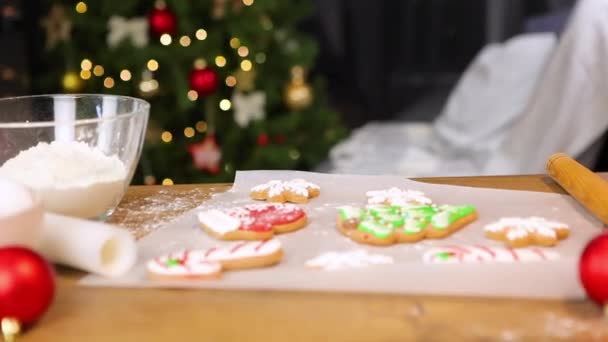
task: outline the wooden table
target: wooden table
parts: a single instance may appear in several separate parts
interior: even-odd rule
[[[400,341],[421,340],[425,341],[490,340],[579,340],[586,341],[608,339],[608,324],[602,319],[601,310],[589,301],[555,301],[465,298],[389,295],[213,290],[185,290],[88,288],[75,285],[82,273],[65,269],[58,269],[58,292],[52,308],[35,327],[22,336],[21,341],[252,341]],[[111,221],[132,230],[138,237],[146,233],[139,228],[153,229],[150,220],[161,222],[176,216],[207,199],[211,193],[229,189],[229,184],[209,185],[185,185],[168,187],[131,187]],[[508,176],[504,177],[478,177],[419,179],[426,182],[484,187],[552,192],[563,191],[546,176]],[[171,210],[159,212],[155,204],[170,200],[182,201]]]

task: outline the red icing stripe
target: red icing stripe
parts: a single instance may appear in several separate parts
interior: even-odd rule
[[[233,247],[230,251],[230,253],[234,253],[241,248],[247,244],[247,242],[242,242],[238,244]]]
[[[261,241],[255,248],[255,251],[259,251],[259,250],[262,246],[266,244],[267,240],[263,240],[265,241]]]
[[[485,246],[481,245],[475,245],[475,247],[486,252],[487,253],[494,259],[496,258],[496,255],[494,251],[493,251],[489,248]]]
[[[536,254],[540,256],[543,260],[546,260],[547,258],[543,251],[538,248],[533,248],[532,251]]]
[[[515,261],[519,261],[519,257],[516,251],[515,252],[512,248],[508,247],[509,248],[506,248],[513,257],[513,258]]]
[[[454,249],[462,253],[469,253],[471,252],[467,249],[466,248],[454,245],[449,245],[445,247],[449,248]]]
[[[205,252],[205,253],[204,257],[207,258],[214,252],[218,249],[217,247],[213,247],[209,249]]]

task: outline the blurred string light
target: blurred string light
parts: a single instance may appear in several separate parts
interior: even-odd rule
[[[241,57],[246,57],[249,53],[249,49],[245,46],[240,46],[237,51],[238,55]]]
[[[219,103],[219,108],[224,111],[228,111],[231,107],[231,103],[230,100],[226,99],[222,99]]]
[[[160,43],[165,46],[167,46],[171,44],[172,42],[172,38],[169,34],[165,33],[160,36]]]
[[[196,101],[198,98],[198,92],[194,90],[190,90],[187,92],[187,96],[190,101]]]
[[[203,58],[196,58],[194,62],[194,68],[197,69],[202,69],[206,67],[207,65],[207,61]]]
[[[101,65],[96,65],[93,69],[93,75],[94,75],[98,77],[103,76],[103,74],[105,71]]]
[[[199,121],[195,124],[195,128],[197,132],[203,133],[207,131],[207,127],[208,127],[207,123],[204,121]]]
[[[183,35],[179,40],[180,45],[184,47],[186,47],[190,46],[191,42],[191,41],[190,37]]]
[[[252,64],[250,60],[246,59],[244,59],[241,63],[240,65],[242,70],[245,71],[250,71],[252,68]]]
[[[92,66],[92,62],[88,59],[87,60],[86,58],[81,61],[81,69],[84,70],[91,70]]]
[[[266,55],[264,53],[260,52],[255,55],[255,59],[258,64],[263,64],[266,60]]]
[[[186,138],[190,138],[194,137],[195,133],[195,132],[194,128],[190,127],[186,127],[184,130],[184,135]]]
[[[121,70],[120,75],[121,80],[125,81],[129,81],[130,80],[132,76],[130,71],[126,69],[122,69],[124,70]]]
[[[288,153],[289,157],[293,160],[298,160],[300,157],[300,152],[296,149],[290,149]]]
[[[174,184],[173,180],[169,178],[165,178],[164,180],[163,178],[162,185],[166,186],[170,186],[174,185]]]
[[[201,40],[201,41],[206,39],[207,37],[207,31],[201,28],[195,32],[195,36],[197,40]]]
[[[106,77],[103,82],[104,86],[105,87],[109,89],[114,87],[115,83],[114,79],[111,77]]]
[[[168,131],[163,131],[161,135],[161,140],[166,143],[170,143],[173,139],[173,137],[172,133]]]
[[[87,80],[91,78],[91,74],[90,70],[81,70],[80,75],[80,76],[83,80]]]
[[[152,59],[148,60],[146,67],[147,65],[148,70],[153,71],[157,71],[159,67],[159,66],[158,62],[154,59]]]
[[[247,6],[249,6],[253,5],[254,1],[255,0],[242,0],[243,4]]]
[[[218,55],[220,56],[216,56],[215,60],[215,64],[219,67],[224,67],[226,64],[226,58],[224,56]]]
[[[232,76],[228,76],[225,80],[225,84],[229,87],[234,87],[236,85],[237,81],[236,77]]]
[[[230,39],[229,44],[232,47],[230,48],[237,49],[241,44],[239,38],[234,37]]]
[[[76,12],[80,14],[83,14],[87,12],[88,7],[86,3],[82,1],[81,1],[77,3],[75,7]]]

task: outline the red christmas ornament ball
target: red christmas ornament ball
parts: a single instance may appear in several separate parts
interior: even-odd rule
[[[148,15],[148,21],[150,30],[154,36],[160,36],[165,33],[170,34],[174,34],[176,31],[177,23],[177,19],[175,14],[170,10],[166,6],[161,8],[154,8]]]
[[[264,146],[268,145],[269,141],[269,138],[267,134],[263,133],[257,137],[257,144],[260,146]]]
[[[589,242],[585,248],[579,260],[579,276],[589,298],[601,305],[608,304],[608,233],[604,233],[596,237]]]
[[[200,69],[195,69],[191,71],[189,78],[190,89],[195,90],[198,94],[203,96],[208,95],[213,93],[217,90],[218,84],[218,77],[216,73],[213,69],[207,67]]]
[[[41,256],[35,252],[25,247],[12,246],[0,248],[0,318],[13,318],[19,321],[23,326],[35,322],[47,309],[52,302],[55,290],[54,273],[51,265]]]

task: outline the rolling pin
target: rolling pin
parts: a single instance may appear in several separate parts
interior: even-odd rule
[[[546,164],[546,170],[550,177],[556,181],[561,187],[581,204],[585,208],[606,225],[608,225],[608,183],[598,175],[587,168],[569,156],[563,153],[557,153],[550,156]]]

